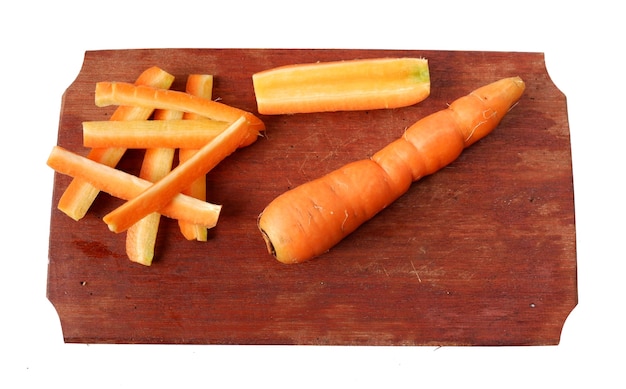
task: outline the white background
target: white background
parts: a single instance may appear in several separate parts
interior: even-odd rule
[[[0,191],[2,211],[2,266],[0,273],[0,388],[39,387],[50,385],[68,388],[135,387],[236,387],[266,385],[277,387],[444,387],[475,385],[486,387],[572,387],[624,388],[624,300],[623,277],[625,269],[623,180],[624,176],[624,97],[623,52],[623,14],[615,1],[567,2],[525,0],[520,2],[490,1],[369,1],[349,2],[317,0],[308,5],[303,2],[239,1],[83,1],[2,2],[0,81],[2,187]],[[85,50],[177,47],[218,48],[362,48],[524,51],[545,52],[547,67],[554,82],[567,96],[573,158],[577,232],[579,304],[564,326],[560,345],[548,347],[445,348],[423,347],[293,347],[106,345],[64,344],[57,314],[46,298],[47,254],[53,172],[44,163],[56,139],[62,94],[78,74]]]

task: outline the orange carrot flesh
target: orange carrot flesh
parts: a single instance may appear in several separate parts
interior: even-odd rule
[[[136,197],[128,201],[105,216],[103,219],[111,231],[119,233],[124,231],[139,220],[149,214],[158,211],[174,197],[188,187],[199,177],[205,174],[237,149],[245,138],[251,134],[248,126],[248,122],[245,116],[240,116],[231,126],[202,148],[190,159],[174,168],[170,173]]]
[[[338,111],[366,110],[403,107],[415,104],[427,98],[430,93],[430,77],[427,59],[413,58],[380,58],[290,65],[266,70],[253,75],[253,82],[259,114],[283,114]]]
[[[161,216],[159,213],[155,212],[148,215],[129,228],[127,232],[125,245],[126,253],[130,261],[146,266],[151,266],[155,255],[155,248]]]
[[[84,180],[74,178],[61,196],[57,208],[73,219],[78,220],[82,219],[99,193],[98,189],[94,187]],[[174,80],[174,76],[157,67],[152,67],[147,69],[139,76],[135,82],[136,85],[148,85],[153,87],[166,89],[170,87]],[[130,120],[147,120],[153,112],[152,108],[129,106],[118,106],[110,118],[111,121]],[[127,149],[121,148],[108,148],[104,149],[91,149],[87,157],[92,160],[111,166],[116,166],[124,154]]]
[[[135,198],[153,185],[148,181],[114,168],[96,162],[69,151],[59,146],[55,146],[48,158],[47,165],[59,173],[84,180],[100,190],[120,199],[129,200]],[[200,224],[210,228],[215,227],[221,210],[221,206],[205,202],[182,194],[178,194],[172,198],[170,202],[159,209],[159,213],[170,218],[187,221],[191,223]]]
[[[299,263],[318,256],[326,252],[350,233],[405,193],[413,182],[426,175],[431,174],[455,160],[464,149],[491,132],[500,122],[503,117],[519,99],[524,92],[525,84],[518,76],[500,80],[480,88],[454,102],[446,109],[425,117],[408,128],[402,137],[385,147],[368,159],[351,163],[311,182],[306,183],[282,194],[272,201],[259,216],[258,224],[270,253],[283,263]]]
[[[201,225],[192,224],[182,220],[178,221],[180,231],[185,238],[189,240],[207,241],[208,237],[208,233],[207,228]],[[181,192],[185,194],[201,200],[207,200],[207,195],[206,174],[197,179],[187,188]],[[181,164],[193,157],[197,151],[193,149],[179,149],[179,158]]]
[[[196,96],[210,100],[212,99],[213,91],[213,76],[209,74],[190,74],[187,79],[185,92],[191,95]],[[187,112],[183,114],[185,119],[198,119],[203,116]]]
[[[228,127],[230,123],[205,119],[186,120],[182,119],[162,120],[127,121],[93,121],[83,122],[83,146],[95,148],[116,147],[131,149],[164,148],[184,148],[199,149],[218,135]]]
[[[242,144],[249,144],[257,140],[260,132],[265,129],[264,123],[252,114],[248,112],[232,106],[190,94],[185,92],[155,88],[146,86],[120,82],[100,82],[96,84],[95,102],[98,107],[113,105],[129,105],[179,111],[193,113],[210,119],[232,123],[243,115],[248,123],[249,133]]]
[[[150,266],[154,258],[156,241],[160,222],[161,216],[158,212],[153,212],[137,222],[127,230],[126,239],[126,251],[128,258],[132,261],[146,266]],[[145,152],[140,172],[139,177],[151,182],[156,182],[170,172],[173,164],[175,148],[148,148]],[[179,111],[157,110],[154,114],[154,119],[163,122],[182,119],[183,113]]]
[[[192,95],[208,99],[212,99],[213,87],[213,76],[205,74],[189,74],[186,85],[186,92]],[[189,240],[207,241],[208,237],[208,233],[205,227],[184,222],[179,220],[178,222],[180,230],[184,237]],[[206,200],[207,195],[206,180],[206,176],[201,176],[192,183],[190,187],[186,188],[183,193],[202,200]],[[179,153],[179,162],[183,163],[192,157],[199,150],[196,148],[180,148]],[[197,114],[189,113],[185,113],[183,117],[188,120],[195,120],[203,118]]]

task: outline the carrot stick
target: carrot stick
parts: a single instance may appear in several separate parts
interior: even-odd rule
[[[126,251],[127,255],[131,261],[147,266],[151,265],[154,258],[155,247],[161,216],[158,212],[153,212],[143,218],[133,225],[127,230],[126,241]],[[175,148],[147,148],[144,157],[139,177],[151,182],[156,182],[162,178],[172,170]],[[171,120],[181,120],[184,114],[180,111],[160,110],[156,110],[154,114],[154,119],[161,122],[167,122]]]
[[[212,99],[213,89],[213,76],[208,74],[190,74],[187,79],[186,88],[186,93],[203,98],[208,99]],[[198,119],[204,117],[199,115],[187,112],[182,116],[186,119]]]
[[[183,92],[156,88],[146,86],[120,82],[100,82],[96,84],[95,99],[96,106],[121,105],[129,105],[174,110],[192,113],[206,117],[210,119],[232,123],[243,115],[248,123],[249,134],[242,143],[246,145],[253,143],[257,139],[259,132],[265,129],[264,123],[252,114],[241,109]]]
[[[202,97],[208,99],[212,99],[213,81],[213,76],[204,74],[189,74],[186,85],[186,92],[192,95]],[[207,241],[208,237],[206,228],[199,225],[195,225],[179,220],[178,222],[180,230],[184,237],[189,240]],[[201,200],[206,200],[206,176],[201,176],[192,183],[191,186],[181,192]],[[199,147],[195,148],[191,148],[183,147],[179,149],[179,163],[183,163],[197,153]],[[192,113],[185,113],[183,117],[188,120],[197,120],[203,117]]]
[[[416,104],[430,95],[430,78],[427,60],[415,58],[379,58],[368,59],[289,65],[266,70],[253,75],[253,83],[259,114],[284,114],[335,111],[365,110],[402,107]]]
[[[118,233],[124,231],[139,220],[152,212],[158,211],[175,196],[188,187],[199,177],[205,174],[238,148],[244,139],[250,135],[248,122],[245,116],[240,116],[231,126],[202,148],[190,159],[174,168],[170,173],[136,197],[128,201],[102,218],[108,225],[110,230]]]
[[[85,215],[100,191],[84,180],[75,178],[71,182],[62,195],[57,206],[57,208],[75,220],[80,220]],[[172,75],[157,67],[151,67],[146,70],[139,76],[135,82],[136,85],[148,85],[159,88],[169,88],[174,80]],[[152,113],[153,109],[151,108],[128,106],[119,106],[114,112],[109,120],[113,121],[128,120],[144,120],[149,118]],[[104,149],[91,149],[87,158],[110,166],[116,166],[124,154],[127,149],[121,148],[108,148]]]
[[[266,242],[268,251],[283,263],[298,263],[321,255],[408,190],[412,182],[435,172],[455,160],[464,149],[491,132],[521,96],[525,88],[524,82],[518,76],[500,80],[480,88],[454,102],[446,109],[423,118],[410,127],[401,138],[391,143],[368,159],[350,163],[327,175],[297,187],[279,196],[267,206],[258,219],[258,225]]]
[[[69,151],[59,146],[55,146],[52,151],[47,161],[48,166],[60,173],[84,180],[100,190],[122,199],[129,200],[135,198],[154,184],[148,181],[119,170],[91,160]],[[205,202],[182,194],[172,197],[170,202],[159,209],[159,213],[170,218],[187,221],[191,223],[200,224],[210,228],[215,227],[222,206]]]
[[[120,147],[132,149],[163,148],[184,148],[199,149],[214,138],[228,127],[230,123],[205,119],[183,120],[181,112],[181,119],[132,121],[91,121],[83,122],[83,146],[99,148],[106,147]]]

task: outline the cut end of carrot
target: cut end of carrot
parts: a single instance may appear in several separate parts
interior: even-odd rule
[[[268,253],[274,257],[278,261],[285,264],[295,264],[301,262],[300,260],[294,259],[285,255],[279,255],[277,252],[275,245],[274,245],[270,236],[263,228],[260,223],[261,218],[263,214],[261,214],[258,219],[259,221],[258,228],[261,233],[267,248]]]
[[[308,257],[302,258],[295,256],[291,255],[287,250],[278,251],[277,246],[273,242],[269,232],[267,231],[259,224],[258,227],[261,233],[267,248],[268,253],[272,256],[278,261],[284,264],[294,264],[301,263],[307,261],[313,257]],[[259,220],[262,215],[263,214],[259,215]]]
[[[261,224],[263,213],[260,213],[257,219],[257,226],[262,235],[268,251],[270,254],[276,258],[276,251],[274,246],[269,236],[265,230],[263,228]]]
[[[128,229],[126,240],[126,252],[130,261],[141,264],[145,266],[151,266],[154,258],[155,251],[154,251],[158,228],[161,215],[154,213],[147,216],[139,222]]]
[[[207,228],[199,225],[187,223],[179,220],[179,228],[184,238],[188,240],[195,240],[199,241],[206,242],[208,238],[207,233]]]

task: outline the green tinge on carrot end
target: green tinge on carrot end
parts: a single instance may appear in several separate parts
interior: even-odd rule
[[[430,84],[430,77],[429,66],[427,60],[424,59],[424,62],[418,65],[415,70],[415,78],[420,82]]]

